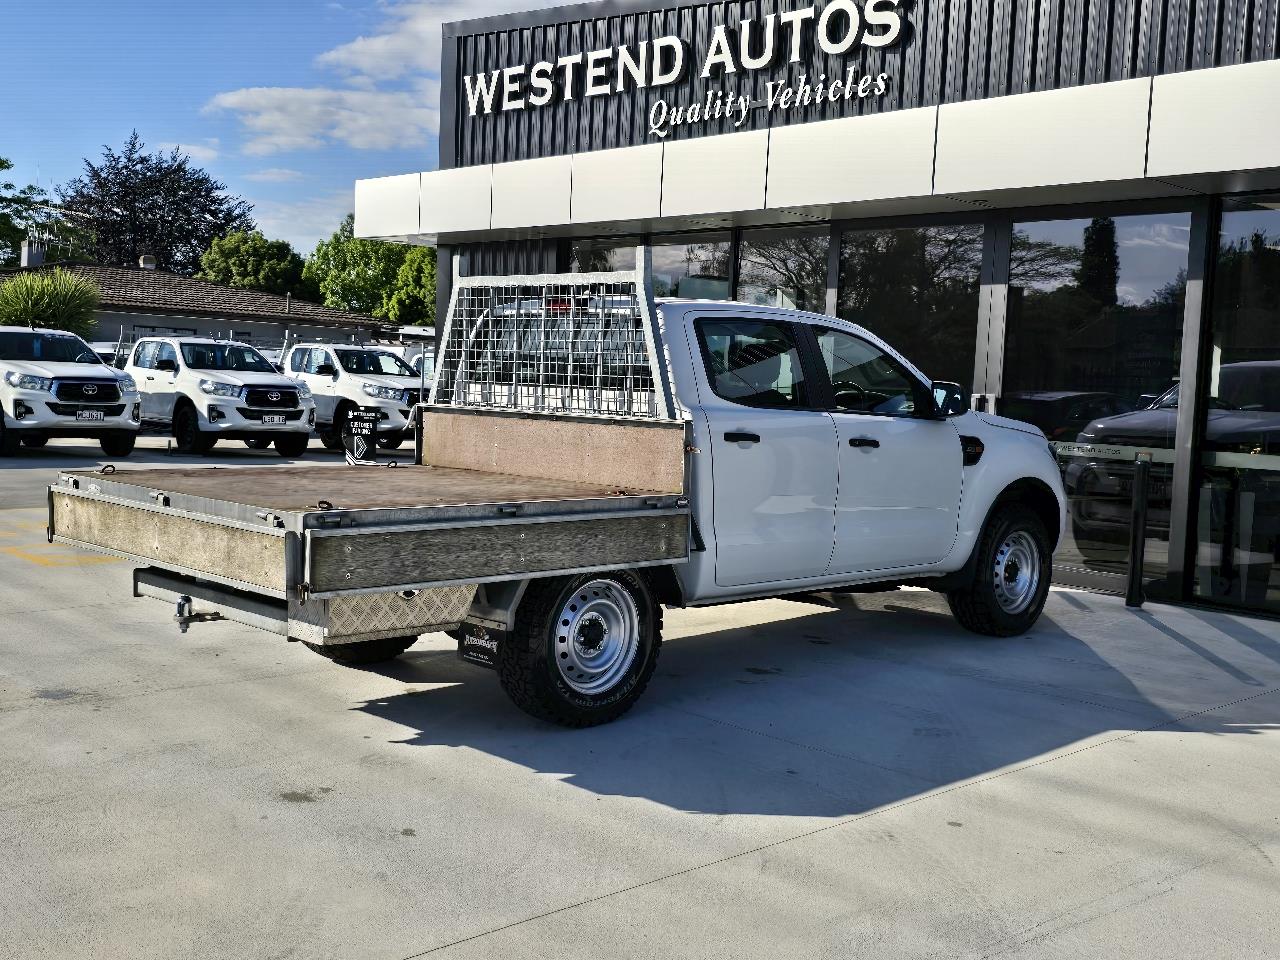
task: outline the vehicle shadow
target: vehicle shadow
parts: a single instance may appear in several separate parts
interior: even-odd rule
[[[1099,656],[1076,628],[1080,613],[1059,602],[1062,617],[1046,616],[1030,638],[993,639],[970,635],[940,616],[946,604],[929,594],[895,594],[893,598],[835,597],[831,607],[787,603],[785,619],[719,630],[711,610],[697,613],[704,629],[666,642],[652,685],[634,710],[615,724],[579,731],[564,730],[526,718],[507,701],[494,675],[459,662],[451,652],[418,653],[378,672],[399,680],[443,686],[369,702],[356,709],[417,732],[401,742],[413,745],[467,747],[555,777],[595,794],[636,797],[685,811],[806,816],[850,815],[1075,747],[1089,738],[1155,728],[1245,733],[1280,720],[1280,707],[1264,700],[1178,722],[1204,703],[1152,703],[1126,674]],[[1214,677],[1213,705],[1259,693],[1258,680],[1238,666]],[[1152,630],[1141,642],[1159,648],[1166,634]]]

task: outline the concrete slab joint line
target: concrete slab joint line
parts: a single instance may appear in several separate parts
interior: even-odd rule
[[[794,842],[824,834],[893,811],[1063,760],[1142,734],[1163,730],[1202,716],[1279,693],[1280,688],[1272,688],[1242,698],[1180,715],[1140,729],[1127,731],[1068,751],[1014,766],[1007,769],[925,793],[862,813],[840,819],[833,823],[679,870],[632,884],[570,904],[520,919],[406,956],[402,960],[414,960],[526,924],[658,884]]]

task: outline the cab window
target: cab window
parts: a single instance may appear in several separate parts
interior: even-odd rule
[[[306,367],[306,361],[310,351],[308,348],[296,348],[290,353],[289,367],[292,372],[298,373],[307,372]]]
[[[156,367],[162,361],[170,361],[176,369],[178,362],[177,352],[172,344],[165,342],[158,343],[158,348],[154,355],[151,366]]]
[[[774,408],[803,408],[809,405],[809,397],[794,330],[789,323],[741,319],[725,320],[701,320],[696,324],[708,377],[714,392],[723,399],[748,406]]]
[[[832,411],[887,416],[913,416],[918,406],[923,409],[930,400],[921,384],[887,353],[869,342],[844,331],[831,328],[814,327],[818,350],[831,383]]]
[[[157,341],[143,341],[137,345],[133,359],[133,365],[140,368],[149,369],[154,369],[157,351],[159,344]]]

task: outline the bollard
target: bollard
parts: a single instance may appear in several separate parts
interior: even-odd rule
[[[1131,532],[1129,550],[1128,577],[1125,603],[1127,607],[1140,608],[1144,601],[1144,565],[1147,517],[1148,484],[1151,462],[1149,454],[1140,454],[1134,465],[1131,498]]]

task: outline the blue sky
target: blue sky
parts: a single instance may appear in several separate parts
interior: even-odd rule
[[[305,253],[334,229],[349,209],[355,179],[435,168],[437,156],[439,34],[441,22],[543,5],[537,0],[216,0],[38,0],[4,4],[6,95],[0,99],[0,154],[15,162],[14,180],[50,186],[78,174],[84,156],[99,157],[103,143],[119,147],[135,127],[150,148],[181,144],[199,164],[255,205],[255,217],[266,235],[286,239]]]

